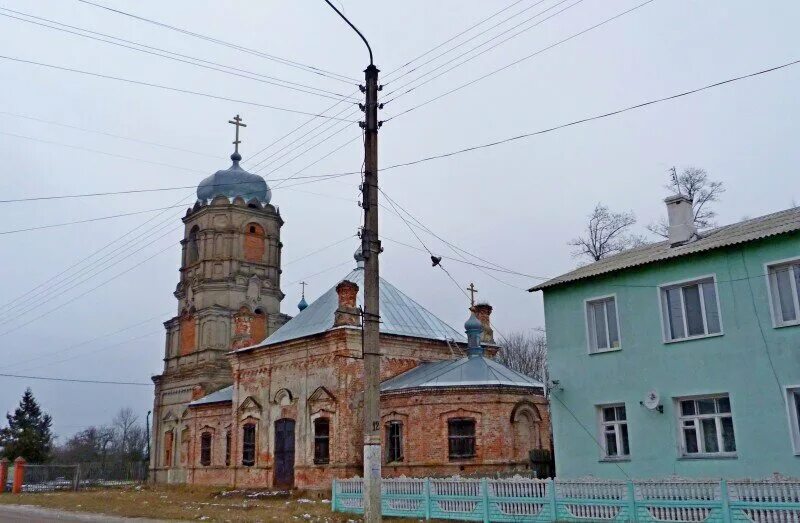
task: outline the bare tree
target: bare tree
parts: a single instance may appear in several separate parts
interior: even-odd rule
[[[503,346],[495,357],[496,360],[511,369],[546,383],[549,378],[547,363],[547,346],[545,330],[540,328],[529,332],[513,332],[503,339]]]
[[[641,244],[643,240],[639,237],[628,232],[629,228],[637,222],[633,213],[618,213],[610,211],[607,206],[599,202],[590,215],[585,236],[580,236],[567,243],[578,248],[573,253],[574,257],[585,256],[591,257],[593,261],[597,261],[609,255],[614,254]]]
[[[120,409],[112,421],[112,426],[115,433],[115,440],[114,445],[118,454],[127,455],[131,453],[131,439],[137,429],[138,417],[130,407],[126,407]]]
[[[670,171],[670,182],[664,187],[672,193],[685,195],[693,200],[694,224],[698,231],[710,228],[715,226],[716,213],[711,206],[725,190],[722,182],[710,180],[707,172],[703,169],[689,166],[685,168],[679,175],[674,167]],[[659,222],[648,225],[647,229],[657,235],[667,238],[669,226],[666,218],[662,217]]]

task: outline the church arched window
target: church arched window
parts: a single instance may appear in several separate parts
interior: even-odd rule
[[[256,262],[262,262],[265,251],[265,231],[263,227],[256,223],[249,223],[246,227],[244,238],[244,256],[247,261]]]
[[[330,420],[326,417],[322,417],[314,420],[314,464],[327,464],[330,460]]]
[[[198,226],[194,226],[190,231],[187,239],[186,258],[186,265],[194,263],[199,260],[198,238],[197,238],[199,230]]]
[[[251,339],[254,344],[262,341],[266,338],[267,331],[266,318],[265,312],[260,308],[255,309],[251,325]]]
[[[212,444],[212,434],[209,432],[204,432],[201,434],[200,457],[200,464],[203,466],[210,466],[212,457],[211,458]]]
[[[256,451],[256,425],[253,423],[246,423],[242,429],[242,466],[251,466],[255,465]]]

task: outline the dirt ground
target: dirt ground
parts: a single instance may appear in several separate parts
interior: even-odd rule
[[[326,496],[306,494],[271,493],[266,491],[233,491],[220,488],[185,486],[140,485],[135,487],[67,492],[8,494],[0,494],[0,503],[32,505],[49,508],[119,516],[152,518],[170,520],[196,520],[222,522],[269,522],[273,521],[331,523],[361,522],[358,516],[331,512],[330,499]],[[417,520],[391,519],[396,522]]]

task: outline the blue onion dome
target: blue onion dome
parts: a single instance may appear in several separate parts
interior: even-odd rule
[[[300,311],[301,311],[305,310],[308,306],[308,304],[303,296],[297,306]]]
[[[465,330],[468,334],[471,332],[482,332],[483,326],[473,312],[464,325]]]
[[[250,173],[241,168],[239,164],[242,158],[238,152],[234,152],[230,157],[233,163],[230,168],[218,171],[214,174],[204,179],[197,188],[197,199],[203,201],[209,201],[221,194],[231,200],[240,195],[246,202],[254,198],[263,204],[268,204],[271,199],[271,191],[266,182],[261,176]]]

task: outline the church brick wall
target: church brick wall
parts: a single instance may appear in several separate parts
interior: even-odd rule
[[[384,425],[384,460],[383,471],[385,476],[420,476],[500,472],[527,468],[527,450],[518,444],[519,435],[515,433],[514,415],[523,409],[534,413],[539,420],[529,428],[535,433],[535,447],[550,450],[550,417],[544,396],[530,394],[529,390],[494,391],[483,389],[450,389],[442,391],[425,390],[409,393],[381,395],[381,418]],[[449,459],[448,422],[450,418],[475,418],[475,457],[466,459]],[[403,461],[386,463],[385,426],[391,421],[403,422]]]
[[[359,329],[341,327],[317,336],[231,355],[234,385],[233,403],[190,408],[184,422],[191,434],[191,462],[186,471],[186,482],[252,488],[273,487],[275,478],[275,421],[288,418],[295,421],[294,485],[298,488],[329,488],[332,478],[346,478],[362,474],[362,448],[363,364]],[[525,389],[513,391],[484,390],[434,391],[384,395],[381,400],[382,421],[398,420],[404,423],[404,461],[382,465],[386,476],[415,476],[466,473],[487,473],[525,469],[528,451],[534,440],[542,448],[550,448],[547,401]],[[460,357],[462,348],[430,340],[381,336],[381,348],[385,356],[380,367],[383,380],[413,368],[421,362]],[[447,421],[448,417],[474,417],[476,421],[476,457],[452,462],[448,456]],[[314,463],[314,419],[328,417],[330,424],[330,458],[328,463]],[[256,424],[256,463],[251,467],[242,466],[242,429],[247,422]],[[524,409],[528,418],[536,418],[536,437],[530,436],[520,445],[520,427],[513,422]],[[200,464],[201,433],[213,430],[212,464],[205,466]],[[224,466],[225,432],[231,429],[231,467]]]

